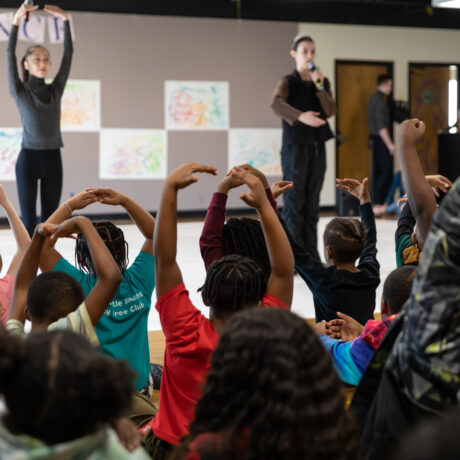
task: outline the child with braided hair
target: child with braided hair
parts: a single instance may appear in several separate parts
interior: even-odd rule
[[[136,389],[150,396],[153,388],[148,339],[148,316],[150,311],[152,294],[155,286],[153,244],[153,233],[155,220],[151,214],[128,196],[110,188],[95,188],[82,191],[62,204],[47,221],[58,224],[73,211],[83,209],[96,201],[109,206],[122,206],[130,216],[145,239],[140,251],[132,264],[128,268],[128,246],[122,230],[109,221],[97,222],[92,224],[104,242],[122,274],[123,279],[104,314],[94,327],[103,352],[116,359],[127,359],[133,369],[137,372]],[[98,280],[86,237],[82,234],[78,236],[75,248],[76,267],[68,261],[51,245],[46,246],[41,258],[40,266],[43,271],[62,271],[68,274],[81,285],[85,293],[89,292]]]
[[[191,302],[183,281],[181,272],[176,260],[177,242],[177,192],[198,180],[194,174],[198,172],[216,174],[216,168],[187,162],[171,173],[165,184],[154,235],[157,308],[159,313],[163,331],[166,337],[166,346],[161,388],[159,410],[153,419],[140,429],[145,436],[154,459],[167,458],[174,445],[179,444],[181,437],[187,434],[189,424],[193,418],[195,405],[201,394],[201,388],[209,368],[209,358],[217,345],[221,331],[230,317],[236,312],[261,305],[289,309],[292,300],[294,261],[287,237],[274,211],[267,198],[261,181],[247,171],[237,168],[231,173],[239,180],[249,186],[249,192],[241,195],[241,199],[258,212],[267,245],[271,266],[271,273],[268,283],[261,268],[251,259],[236,254],[221,258],[209,267],[202,291],[203,302],[210,307],[210,319],[206,318]]]
[[[375,307],[375,293],[380,281],[379,270],[380,266],[377,260],[376,235],[376,226],[368,189],[368,178],[360,182],[353,179],[337,179],[337,187],[346,191],[360,200],[361,220],[338,217],[331,220],[327,225],[323,236],[326,265],[318,261],[303,248],[297,244],[284,226],[289,238],[295,259],[295,266],[298,273],[304,280],[312,292],[314,299],[316,322],[327,321],[337,318],[337,312],[345,313],[363,324],[368,320],[373,318],[373,314]],[[360,263],[355,265],[358,258]]]
[[[85,338],[66,330],[56,330],[49,332],[38,332],[31,334],[25,339],[9,334],[0,327],[0,392],[5,399],[8,412],[0,424],[0,458],[5,459],[47,459],[80,458],[120,460],[124,459],[147,460],[147,455],[138,445],[128,451],[122,444],[110,426],[114,420],[123,416],[128,409],[133,388],[134,373],[125,362],[118,362],[100,354]]]
[[[242,186],[243,182],[230,172],[219,182],[217,189],[213,196],[207,212],[205,221],[200,239],[200,248],[206,269],[215,261],[227,255],[237,254],[251,258],[263,269],[267,282],[271,273],[270,261],[261,225],[258,220],[250,218],[231,218],[225,221],[228,192],[232,189]],[[268,200],[277,214],[276,197],[293,187],[293,183],[289,181],[283,181],[275,182],[270,189],[265,175],[259,170],[248,164],[242,164],[237,167],[249,172],[260,179],[264,187]]]

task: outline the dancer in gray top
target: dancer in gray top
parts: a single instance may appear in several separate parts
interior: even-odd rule
[[[36,203],[38,184],[40,179],[41,209],[41,221],[45,221],[59,205],[62,188],[62,165],[60,149],[63,145],[60,128],[61,99],[70,70],[73,48],[69,22],[67,14],[57,6],[45,5],[44,11],[64,21],[64,53],[59,71],[51,84],[44,83],[51,65],[50,55],[47,49],[40,45],[33,45],[29,47],[21,61],[21,78],[19,75],[15,52],[19,25],[22,17],[35,11],[39,7],[22,4],[15,14],[8,45],[7,57],[8,61],[8,78],[10,91],[17,104],[23,127],[23,135],[22,146],[16,166],[16,176],[22,219],[31,236],[36,225]]]

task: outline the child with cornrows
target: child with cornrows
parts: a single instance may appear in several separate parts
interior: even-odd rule
[[[155,230],[155,252],[157,308],[166,338],[166,347],[160,397],[160,408],[152,420],[140,429],[146,436],[154,459],[167,458],[175,445],[179,444],[181,437],[187,433],[190,422],[193,418],[195,405],[201,394],[201,388],[209,368],[209,359],[217,344],[221,333],[228,319],[236,312],[261,305],[289,309],[292,300],[294,261],[288,240],[278,219],[267,198],[261,180],[241,168],[233,172],[240,180],[249,186],[249,192],[240,196],[248,205],[256,208],[261,221],[271,265],[271,275],[267,282],[264,272],[252,259],[236,255],[221,258],[209,267],[202,291],[203,303],[210,307],[210,319],[206,318],[191,302],[183,281],[181,272],[176,260],[177,242],[177,192],[197,181],[196,172],[216,174],[216,168],[187,162],[170,174],[165,184]]]

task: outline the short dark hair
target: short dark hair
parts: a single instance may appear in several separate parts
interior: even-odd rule
[[[384,283],[382,296],[387,304],[391,314],[395,314],[399,313],[409,297],[411,292],[413,280],[416,272],[416,266],[405,265],[397,268],[388,275]]]
[[[312,43],[314,43],[314,41],[310,36],[302,34],[300,34],[295,37],[294,38],[291,44],[291,50],[292,50],[296,51],[298,47],[299,44],[304,41],[308,41]]]
[[[25,339],[9,335],[0,327],[0,393],[4,395],[8,411],[4,422],[9,431],[16,434],[25,434],[41,440],[50,446],[80,438],[88,434],[92,434],[102,426],[123,415],[129,409],[135,376],[126,361],[118,361],[103,355],[91,346],[85,338],[69,331],[63,330],[31,334]]]
[[[228,255],[212,263],[208,270],[205,282],[201,289],[204,302],[211,307],[213,313],[217,318],[227,319],[234,313],[244,309],[256,306],[262,300],[267,288],[267,282],[264,273],[255,261],[247,257],[243,257],[238,255]]]
[[[340,381],[324,348],[305,320],[290,312],[275,308],[257,308],[234,314],[226,327],[211,358],[211,367],[204,385],[202,397],[196,407],[194,420],[190,426],[190,434],[184,439],[172,458],[184,458],[190,442],[197,441],[196,448],[203,458],[286,459],[324,459],[349,460],[358,458],[358,438],[355,426],[345,408]],[[217,433],[217,442],[199,442],[199,436],[204,433]],[[248,440],[242,446],[246,433]]]
[[[46,322],[51,323],[66,316],[73,311],[84,301],[85,297],[82,287],[76,280],[66,273],[59,271],[45,272],[34,278],[30,284],[27,295],[26,307],[32,321]]]
[[[104,242],[121,271],[123,273],[126,269],[129,261],[128,258],[128,244],[125,240],[123,232],[121,229],[109,221],[94,222],[93,224],[99,235]],[[95,271],[89,248],[84,236],[81,232],[77,238],[75,249],[75,254],[76,266],[83,271],[91,274],[95,274]]]
[[[342,217],[336,217],[329,222],[326,226],[323,237],[324,245],[332,248],[335,254],[336,261],[345,262],[354,262],[360,257],[365,245],[367,233],[366,229],[361,221],[357,219],[346,218]]]
[[[379,86],[391,80],[393,80],[392,76],[388,74],[379,74],[377,78],[377,86]]]
[[[271,273],[271,265],[264,235],[260,221],[254,219],[242,217],[244,218],[231,218],[227,220],[223,228],[222,234],[223,242],[223,249],[224,255],[230,255],[234,254],[250,258],[254,260],[264,272],[267,283]]]

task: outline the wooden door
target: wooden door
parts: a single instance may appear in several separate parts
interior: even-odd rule
[[[411,116],[423,120],[426,125],[426,130],[423,141],[417,145],[417,149],[425,174],[436,174],[438,171],[438,131],[444,129],[448,126],[448,88],[450,76],[450,69],[448,65],[434,65],[410,64],[409,72],[410,74],[410,108]]]
[[[336,67],[337,127],[341,135],[341,142],[337,149],[337,177],[344,178],[355,178],[361,180],[366,177],[370,178],[371,170],[371,156],[368,142],[369,134],[367,120],[367,109],[370,98],[377,91],[377,77],[382,74],[392,74],[392,63],[356,62],[337,62]]]

